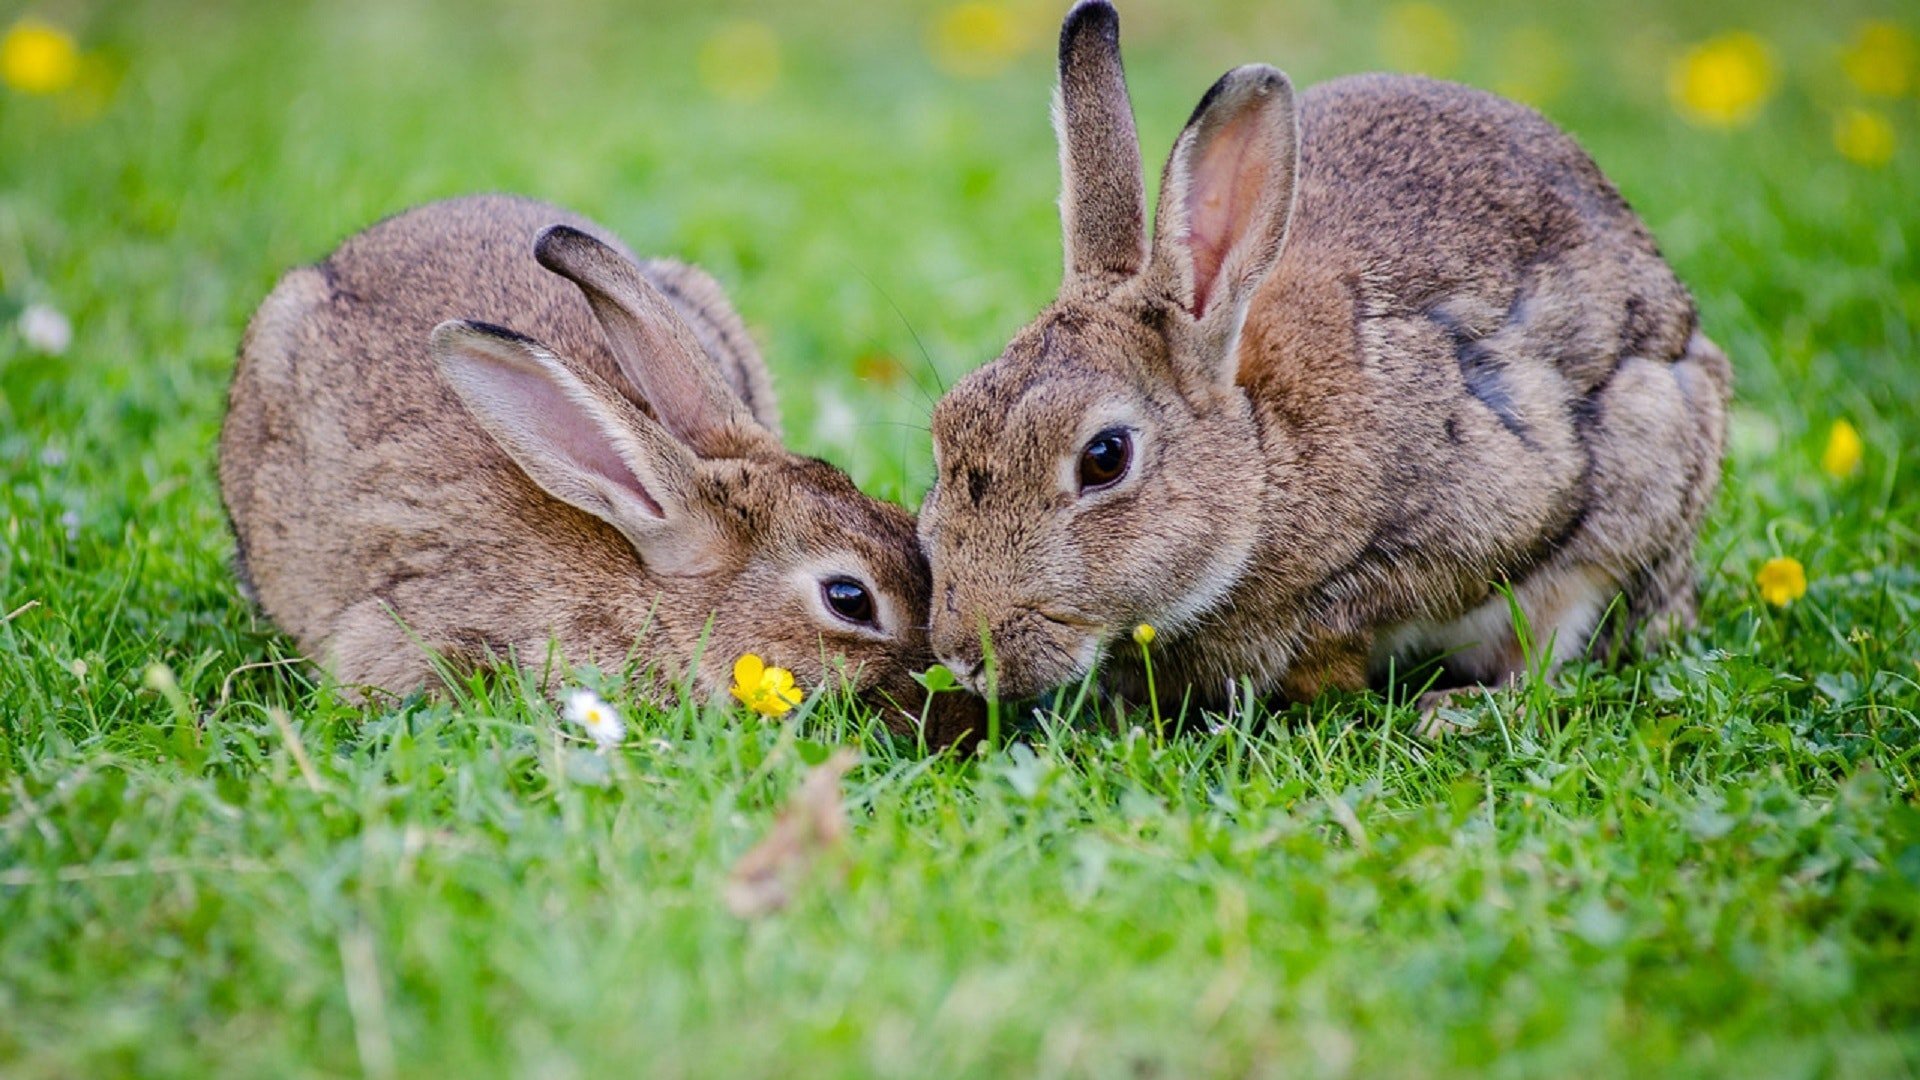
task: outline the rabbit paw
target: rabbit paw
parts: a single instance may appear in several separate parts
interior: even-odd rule
[[[1491,691],[1488,687],[1476,685],[1429,691],[1421,694],[1417,702],[1420,718],[1415,730],[1418,736],[1429,741],[1437,741],[1448,735],[1476,730],[1481,725],[1474,706],[1485,701]]]

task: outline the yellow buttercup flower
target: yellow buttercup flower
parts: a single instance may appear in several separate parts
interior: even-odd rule
[[[741,19],[723,24],[706,39],[698,52],[697,65],[702,84],[717,97],[740,103],[759,101],[778,84],[781,71],[781,52],[778,37],[770,26],[757,20]]]
[[[1803,566],[1799,561],[1790,557],[1775,557],[1764,563],[1754,578],[1764,600],[1774,607],[1784,607],[1805,595],[1807,588],[1807,582]]]
[[[1869,95],[1892,98],[1901,96],[1920,79],[1920,48],[1912,34],[1899,25],[1882,21],[1870,21],[1859,26],[1853,41],[1842,56],[1842,66],[1857,89]]]
[[[1731,127],[1751,122],[1773,92],[1774,74],[1770,52],[1760,37],[1748,32],[1732,32],[1710,39],[1689,50],[1670,70],[1668,88],[1676,108],[1690,121],[1706,126]]]
[[[926,46],[937,67],[950,74],[984,78],[999,74],[1032,43],[1035,37],[1029,21],[1007,3],[990,0],[970,0],[946,7],[936,15],[926,31]]]
[[[1463,35],[1457,22],[1445,9],[1432,2],[1417,1],[1398,5],[1388,11],[1378,26],[1378,46],[1388,66],[1399,70],[1437,76],[1448,74],[1458,65],[1462,55]]]
[[[766,665],[757,654],[748,653],[741,656],[734,665],[732,695],[755,712],[768,717],[783,716],[802,700],[803,694],[795,684],[793,674],[785,668]]]
[[[1150,645],[1155,639],[1157,635],[1156,628],[1146,622],[1136,625],[1132,633],[1133,640],[1139,645],[1143,647]]]
[[[1834,145],[1841,154],[1857,164],[1875,167],[1884,165],[1891,160],[1895,146],[1894,127],[1884,114],[1876,110],[1849,106],[1836,116],[1833,133]]]
[[[13,89],[25,93],[45,95],[58,93],[72,86],[80,71],[80,54],[71,36],[57,27],[37,19],[23,18],[15,23],[0,41],[0,79]]]
[[[1823,470],[1836,479],[1844,480],[1856,474],[1862,465],[1864,445],[1860,436],[1852,424],[1843,418],[1833,422],[1821,461]]]

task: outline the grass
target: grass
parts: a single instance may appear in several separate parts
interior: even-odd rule
[[[352,3],[55,5],[116,80],[104,109],[0,93],[0,307],[52,302],[75,321],[73,349],[54,359],[0,333],[0,1072],[16,1077],[80,1075],[1330,1075],[1912,1075],[1920,1071],[1920,472],[1913,453],[1920,430],[1920,106],[1860,99],[1836,58],[1873,5],[1451,6],[1452,39],[1417,10],[1343,3],[1128,4],[1129,60],[1148,158],[1158,162],[1199,91],[1231,63],[1269,58],[1305,82],[1412,57],[1483,85],[1522,85],[1584,141],[1648,220],[1737,366],[1739,397],[1726,484],[1702,544],[1703,621],[1676,649],[1619,669],[1575,668],[1527,709],[1483,708],[1479,731],[1427,745],[1406,710],[1372,694],[1243,709],[1164,737],[1147,717],[1008,718],[1008,745],[976,759],[925,758],[834,698],[779,726],[715,708],[629,709],[630,745],[599,758],[514,676],[364,713],[315,678],[237,596],[210,466],[239,328],[277,274],[379,216],[434,196],[497,188],[544,196],[601,218],[639,249],[699,260],[726,281],[770,353],[795,443],[845,463],[869,490],[914,504],[928,474],[923,422],[936,385],[989,358],[1057,281],[1054,152],[1046,120],[1052,4],[1034,5],[1031,42],[990,78],[943,75],[925,48],[934,8],[827,1],[770,15],[781,70],[766,98],[739,104],[702,80],[701,45],[727,15],[636,11],[634,6]],[[719,902],[729,867],[763,835],[810,760],[855,745],[844,874],[811,879],[785,913],[742,923]],[[1752,28],[1772,47],[1779,88],[1755,123],[1726,131],[1690,127],[1665,100],[1666,65],[1692,43],[1731,28]],[[1884,168],[1848,163],[1830,141],[1833,111],[1863,102],[1890,118],[1898,145]],[[1810,591],[1784,610],[1760,602],[1752,574],[1776,553],[1804,562]],[[1837,482],[1818,468],[1829,423],[1844,416],[1865,436],[1862,474]]]

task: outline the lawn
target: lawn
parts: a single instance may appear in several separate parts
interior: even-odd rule
[[[1028,715],[979,757],[925,756],[848,702],[827,697],[774,724],[720,706],[638,707],[607,677],[630,738],[605,757],[513,676],[366,711],[320,680],[237,593],[212,451],[239,331],[277,275],[388,212],[477,189],[528,192],[597,216],[641,251],[697,260],[726,283],[771,358],[793,442],[842,463],[871,492],[915,505],[930,473],[925,418],[939,387],[988,357],[1050,296],[1059,276],[1055,154],[1046,113],[1058,3],[766,5],[759,11],[605,3],[71,3],[38,5],[82,49],[65,90],[0,92],[0,1075],[1116,1075],[1875,1075],[1920,1074],[1920,92],[1916,11],[1901,3],[1620,5],[1122,2],[1134,94],[1148,160],[1157,163],[1205,85],[1236,62],[1274,61],[1303,84],[1377,66],[1426,69],[1526,97],[1580,137],[1648,221],[1735,364],[1738,386],[1726,481],[1701,545],[1701,625],[1666,653],[1611,670],[1578,666],[1528,700],[1481,705],[1475,732],[1423,743],[1408,708],[1373,694],[1244,709],[1163,732],[1146,716]],[[844,787],[850,830],[776,915],[741,920],[721,901],[729,874],[830,747],[859,751]],[[1776,556],[1804,567],[1805,594],[1775,607],[1755,577]],[[71,344],[49,339],[45,307],[71,321]]]

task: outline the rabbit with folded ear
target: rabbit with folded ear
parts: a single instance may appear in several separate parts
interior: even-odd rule
[[[1135,623],[1154,624],[1156,684],[1171,703],[1222,704],[1236,678],[1302,700],[1327,687],[1358,688],[1432,657],[1463,682],[1509,681],[1527,662],[1498,585],[1509,582],[1534,639],[1558,661],[1604,644],[1602,616],[1621,599],[1621,627],[1662,634],[1694,617],[1693,541],[1718,480],[1731,372],[1721,352],[1697,330],[1694,304],[1622,197],[1575,142],[1530,109],[1460,85],[1383,74],[1343,78],[1296,96],[1284,74],[1260,64],[1229,71],[1202,99],[1169,156],[1152,233],[1112,6],[1091,0],[1073,8],[1062,29],[1056,118],[1061,144],[1066,273],[1058,298],[997,359],[959,382],[934,411],[936,478],[920,517],[934,572],[934,651],[964,679],[980,686],[983,636],[992,640],[1000,692],[1018,697],[1078,679]],[[1130,696],[1145,692],[1136,648],[1109,656],[1108,682]]]
[[[791,453],[780,442],[766,367],[717,284],[696,269],[666,262],[638,264],[592,223],[535,201],[487,196],[429,204],[351,237],[320,265],[289,272],[255,314],[242,345],[221,442],[220,479],[245,577],[268,615],[341,682],[400,693],[429,685],[436,655],[457,669],[504,659],[542,666],[553,644],[564,661],[618,669],[632,659],[664,683],[679,677],[704,644],[701,689],[721,693],[735,657],[753,652],[810,686],[846,677],[902,728],[925,701],[911,674],[931,663],[925,632],[929,577],[909,513],[861,494],[838,468]],[[976,726],[966,701],[944,694],[928,734],[944,740]]]

